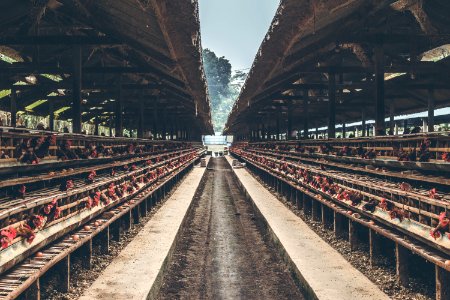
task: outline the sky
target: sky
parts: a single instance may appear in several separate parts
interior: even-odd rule
[[[199,0],[200,17],[202,41],[203,48],[208,48],[213,51],[219,56],[224,56],[229,59],[234,70],[246,69],[250,68],[261,43],[265,37],[279,4],[279,0]]]

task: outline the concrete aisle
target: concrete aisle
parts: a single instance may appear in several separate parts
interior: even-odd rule
[[[331,300],[368,299],[373,300],[390,299],[379,288],[360,272],[356,269],[335,250],[306,225],[302,220],[286,207],[262,185],[245,169],[233,169],[239,180],[266,221],[274,239],[279,241],[279,245],[286,253],[291,266],[302,280],[308,286],[310,296],[323,300]],[[226,157],[231,165],[232,158]]]
[[[185,228],[179,238],[170,264],[165,274],[160,292],[157,299],[161,300],[184,299],[273,299],[282,300],[294,299],[299,300],[304,299],[299,291],[276,248],[266,237],[264,228],[260,219],[255,217],[253,207],[241,191],[229,165],[224,157],[220,157],[211,159],[200,189],[185,223]]]
[[[187,176],[171,196],[137,235],[130,244],[126,246],[79,300],[87,300],[99,299],[118,300],[147,299],[148,295],[154,293],[160,281],[170,255],[179,230],[194,197],[195,192],[205,171],[205,168],[195,168]]]

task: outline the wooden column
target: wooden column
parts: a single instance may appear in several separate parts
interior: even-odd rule
[[[377,265],[379,260],[378,258],[381,253],[380,237],[373,229],[369,229],[369,247],[370,263],[371,267],[372,267]]]
[[[48,101],[49,109],[49,127],[51,131],[53,131],[55,130],[54,121],[55,120],[54,109],[53,101],[51,100]]]
[[[428,132],[434,132],[434,124],[435,126],[434,118],[435,102],[434,91],[431,89],[429,89],[428,92]]]
[[[73,129],[73,133],[81,133],[82,129],[81,114],[82,114],[81,105],[82,97],[81,93],[82,85],[82,51],[81,46],[77,45],[72,49],[73,57],[73,68],[72,81],[73,87],[72,94],[73,98],[72,117]]]
[[[435,266],[436,282],[436,300],[449,300],[450,298],[450,272],[438,266]]]
[[[153,134],[153,138],[154,140],[158,139],[158,111],[157,113],[158,105],[158,96],[155,100],[154,98],[153,107],[153,128],[152,132]]]
[[[10,101],[11,101],[10,105],[11,115],[11,127],[16,127],[17,125],[17,92],[15,89],[11,89]]]
[[[375,48],[375,92],[376,108],[375,131],[375,136],[382,136],[386,135],[385,124],[385,91],[384,68],[384,51],[382,45],[377,45]]]
[[[109,118],[109,136],[112,137],[113,133],[113,118],[111,115]]]
[[[81,261],[83,268],[87,269],[91,269],[92,265],[92,258],[93,248],[92,239],[89,240],[89,241],[82,245],[79,249]]]
[[[288,140],[292,139],[292,107],[291,103],[289,103],[288,110],[288,118],[287,131],[287,135],[286,140]]]
[[[167,111],[165,108],[163,111],[162,129],[161,133],[162,137],[162,140],[166,140],[167,136],[167,130],[166,126],[167,118]]]
[[[137,137],[139,138],[143,138],[144,136],[144,110],[145,108],[143,99],[141,99],[139,103],[139,113],[138,128]]]
[[[281,140],[280,135],[281,135],[280,128],[280,114],[279,111],[276,115],[276,136],[275,140]]]
[[[19,298],[19,299],[30,300],[39,300],[41,299],[40,286],[40,280],[38,277],[30,286]]]
[[[94,131],[94,135],[98,136],[99,134],[99,121],[98,116],[95,116],[94,121],[95,126]]]
[[[328,92],[329,98],[329,102],[328,121],[328,138],[335,138],[336,113],[336,77],[335,73],[331,72],[329,74],[329,82],[328,86],[329,90]]]
[[[119,81],[118,90],[118,94],[115,105],[115,136],[118,137],[122,137],[123,135],[123,101],[122,80],[122,76],[120,76]]]
[[[306,90],[305,95],[303,102],[304,117],[303,120],[303,131],[304,129],[303,137],[306,139],[308,139],[309,124],[308,125],[309,119],[308,113],[309,107],[309,99],[308,90],[307,92]]]
[[[351,251],[354,251],[358,249],[360,241],[359,240],[358,234],[359,224],[356,222],[350,219],[349,220],[349,237],[350,247]]]
[[[70,254],[69,254],[58,263],[55,267],[57,271],[58,275],[58,280],[56,289],[61,292],[66,293],[70,291]]]
[[[342,127],[342,138],[345,138],[346,132],[346,126],[345,122],[343,122]]]
[[[398,279],[398,280],[403,286],[407,286],[409,282],[410,272],[409,264],[411,263],[410,258],[411,254],[409,250],[402,246],[397,243],[396,244],[395,252],[396,258],[396,272]]]
[[[362,111],[362,116],[361,114],[362,120],[362,137],[366,137],[367,136],[366,127],[366,112],[364,108]]]
[[[391,135],[395,134],[394,133],[395,127],[394,114],[395,116],[395,105],[393,101],[391,99],[390,108],[390,119],[389,126],[390,130],[389,130]]]

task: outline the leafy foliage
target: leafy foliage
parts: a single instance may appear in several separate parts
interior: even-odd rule
[[[223,131],[228,115],[231,110],[235,100],[238,96],[243,83],[247,75],[245,72],[237,71],[232,75],[232,67],[228,59],[224,57],[218,57],[214,52],[209,49],[203,49],[203,60],[211,102],[212,116],[215,132],[220,133]]]

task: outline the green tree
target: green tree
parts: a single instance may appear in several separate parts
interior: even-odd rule
[[[209,49],[203,49],[203,60],[210,97],[213,123],[215,132],[219,133],[222,132],[227,119],[227,117],[235,101],[239,94],[241,86],[247,75],[245,72],[239,71],[232,75],[232,67],[228,59],[224,57],[218,57],[214,52]]]

